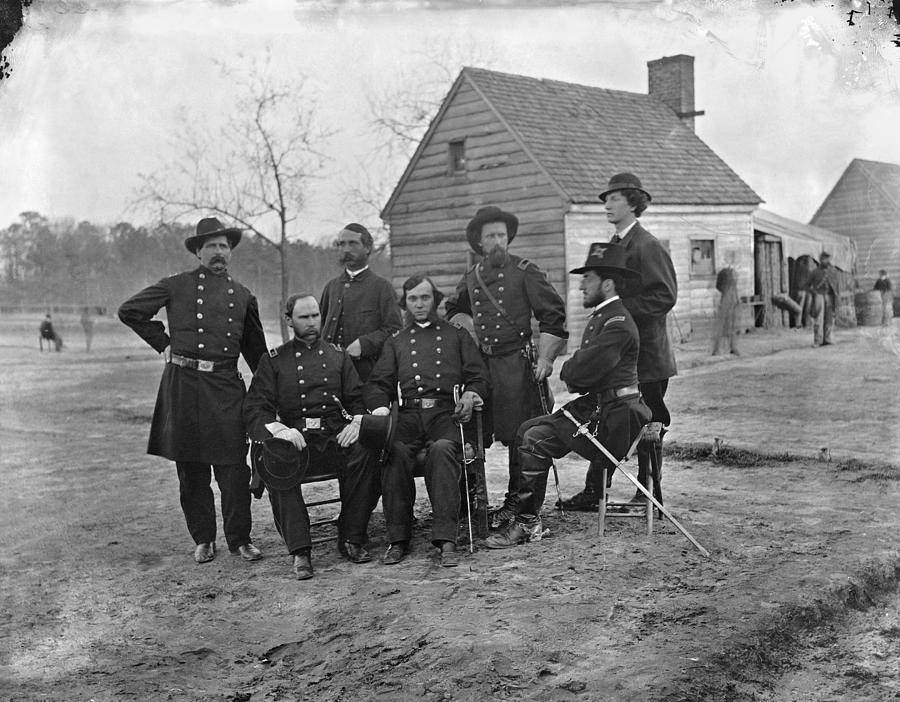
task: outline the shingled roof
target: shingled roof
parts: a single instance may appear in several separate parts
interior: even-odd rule
[[[855,172],[860,173],[871,187],[881,192],[896,211],[900,212],[900,164],[872,161],[855,158],[851,162],[811,219],[811,223],[815,221],[845,180]]]
[[[492,108],[571,201],[577,203],[596,203],[599,192],[613,174],[626,170],[637,173],[657,204],[721,205],[726,204],[758,204],[762,199],[679,118],[671,108],[649,95],[587,86],[466,67],[461,74]]]

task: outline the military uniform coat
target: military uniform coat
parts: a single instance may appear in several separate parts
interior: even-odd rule
[[[398,382],[403,399],[429,398],[443,399],[452,409],[454,385],[459,385],[478,394],[483,399],[488,396],[489,388],[484,367],[478,350],[468,333],[444,321],[430,323],[427,327],[411,324],[388,339],[363,391],[366,405],[370,410],[387,405],[396,398]]]
[[[620,242],[627,254],[626,265],[641,274],[640,283],[629,283],[621,293],[622,301],[636,324],[640,338],[640,353],[638,361],[638,375],[641,383],[665,380],[677,374],[674,354],[669,338],[666,321],[667,314],[675,305],[677,298],[677,284],[676,275],[671,258],[659,241],[637,222]]]
[[[649,421],[652,414],[637,394],[627,397],[615,397],[615,390],[638,385],[639,331],[622,301],[617,296],[593,313],[583,333],[581,345],[562,366],[560,377],[567,385],[570,391],[583,394],[564,407],[581,422],[587,422],[597,438],[613,455],[623,456],[643,425]],[[572,450],[591,460],[602,458],[602,453],[584,437],[572,438],[575,428],[560,412],[553,414],[553,423],[558,427],[558,434]]]
[[[490,400],[492,431],[496,439],[508,443],[514,440],[518,427],[522,422],[543,412],[530,361],[525,356],[523,350],[531,339],[532,333],[531,321],[532,315],[538,320],[539,331],[561,338],[569,338],[565,326],[565,304],[539,267],[527,260],[510,254],[505,265],[499,269],[483,263],[473,265],[461,278],[453,296],[446,302],[447,319],[458,313],[470,314],[480,347],[490,373],[492,392]],[[486,295],[475,274],[476,266],[485,285],[504,309],[511,322],[499,311]]]
[[[256,299],[248,289],[227,275],[218,276],[202,266],[195,270],[165,278],[139,292],[120,306],[119,318],[159,353],[170,345],[172,354],[221,363],[227,368],[210,373],[167,363],[163,372],[151,425],[148,453],[177,461],[223,464],[244,463],[247,449],[242,414],[245,386],[237,370],[238,355],[242,355],[252,371],[256,369],[260,356],[267,350]],[[167,311],[168,328],[154,317],[162,307]]]
[[[353,361],[362,380],[366,380],[380,353],[386,339],[403,326],[394,292],[389,281],[366,269],[351,278],[345,270],[341,275],[327,283],[319,301],[322,321],[322,337],[325,341],[344,347],[358,339],[361,346],[361,356]]]
[[[333,436],[349,423],[341,414],[340,407],[334,398],[336,396],[350,415],[363,414],[362,384],[350,358],[345,352],[332,344],[319,340],[311,346],[294,338],[277,349],[262,356],[244,403],[244,415],[249,435],[254,441],[262,441],[272,436],[264,425],[277,421],[306,433],[303,419],[319,418],[323,433]]]

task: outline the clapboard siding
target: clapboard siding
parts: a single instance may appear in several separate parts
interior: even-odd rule
[[[872,171],[892,171],[895,175],[900,172],[900,165],[868,162],[853,160],[811,221],[814,225],[824,227],[849,237],[857,244],[856,278],[862,290],[871,289],[880,269],[885,269],[897,289],[900,285],[900,194],[895,192],[893,200],[885,193],[889,180],[873,178]]]

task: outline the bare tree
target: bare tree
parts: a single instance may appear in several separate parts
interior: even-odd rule
[[[163,163],[154,173],[142,174],[135,206],[153,207],[163,222],[198,213],[215,213],[232,220],[275,248],[280,257],[282,309],[289,292],[288,241],[296,232],[293,227],[303,207],[306,189],[311,179],[318,176],[326,160],[321,147],[334,133],[317,122],[316,102],[302,75],[285,80],[275,75],[270,59],[268,55],[261,61],[249,61],[247,67],[220,66],[224,77],[232,81],[238,98],[228,119],[219,129],[207,130],[204,115],[190,114],[184,108],[172,143],[177,156]],[[288,340],[288,330],[284,315],[278,314],[283,340]]]
[[[381,222],[380,213],[408,163],[439,109],[445,96],[462,68],[467,65],[489,67],[496,62],[496,47],[471,40],[468,44],[457,40],[448,40],[419,54],[419,61],[414,69],[396,73],[391,82],[377,92],[370,90],[366,96],[370,126],[374,139],[375,148],[359,161],[354,177],[345,183],[344,198],[348,205],[367,213],[371,219]],[[379,231],[382,246],[387,243],[387,229],[380,224]]]

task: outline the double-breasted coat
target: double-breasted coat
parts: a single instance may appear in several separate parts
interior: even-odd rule
[[[510,254],[504,266],[498,268],[482,263],[474,264],[461,278],[452,297],[446,303],[447,319],[461,312],[471,316],[481,352],[487,365],[491,380],[492,394],[489,401],[494,438],[506,443],[513,441],[519,426],[523,421],[543,413],[538,387],[534,380],[532,365],[523,351],[532,338],[531,318],[537,319],[540,332],[564,339],[569,337],[565,325],[565,303],[539,267],[526,259]],[[499,311],[485,292],[485,286],[503,308],[507,315]],[[484,284],[479,282],[475,267]]]
[[[176,461],[216,464],[244,464],[247,449],[242,414],[245,386],[236,366],[240,354],[254,372],[266,346],[256,299],[248,289],[228,275],[217,275],[202,266],[192,271],[165,278],[139,292],[120,306],[118,313],[120,320],[130,327],[156,351],[161,352],[168,346],[173,354],[186,358],[214,362],[215,370],[207,372],[167,362],[161,379],[151,425],[148,453]],[[168,327],[154,317],[162,308],[166,309]]]

